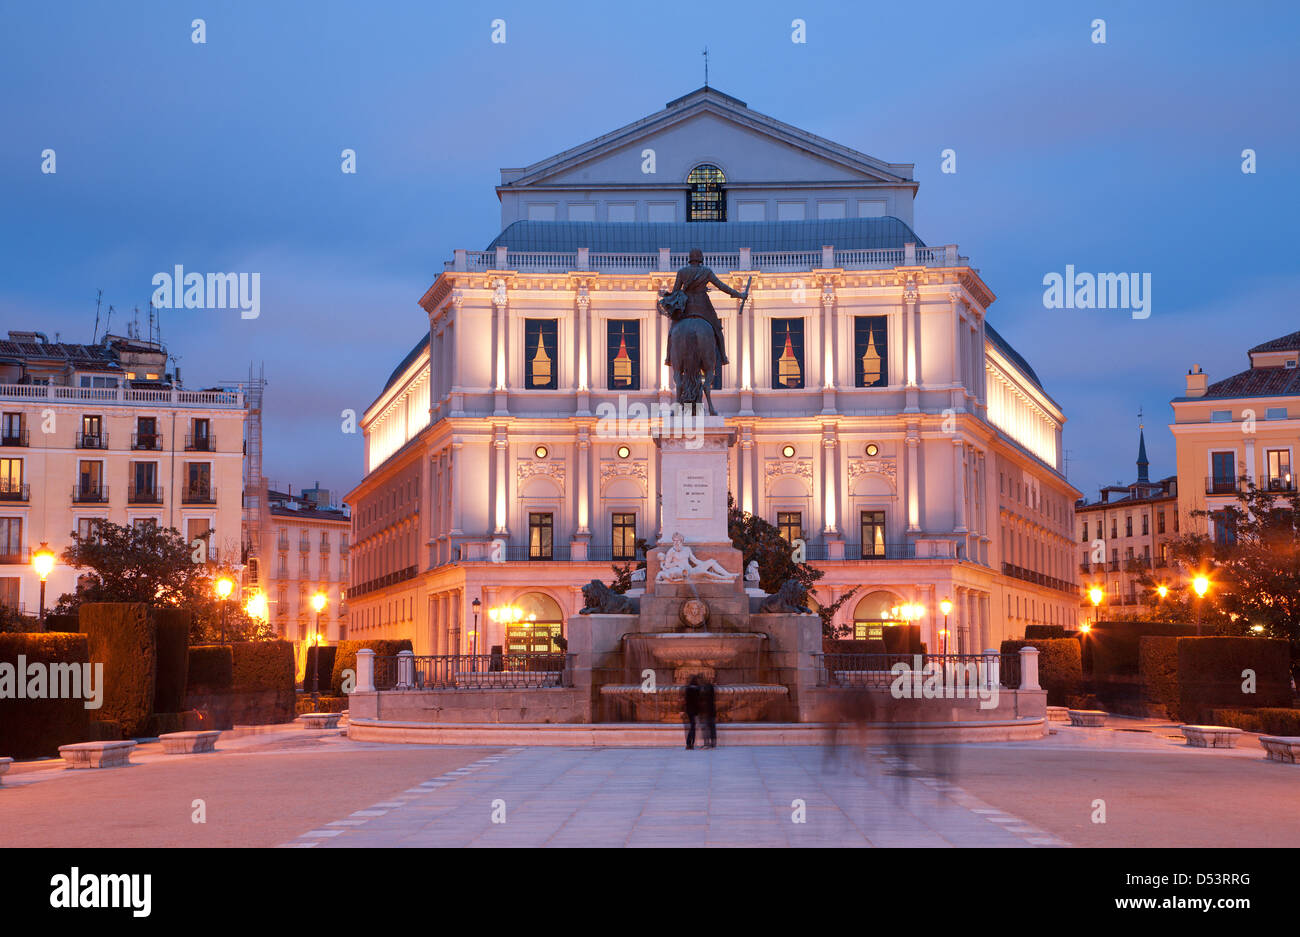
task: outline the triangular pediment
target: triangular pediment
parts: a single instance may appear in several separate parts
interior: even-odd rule
[[[721,166],[730,182],[746,184],[783,183],[793,181],[905,185],[912,184],[912,164],[889,164],[749,109],[742,101],[711,88],[702,88],[670,103],[662,111],[522,169],[503,171],[502,190],[529,187],[671,183],[683,183],[692,168],[705,161]],[[647,149],[654,150],[654,174],[643,172]]]

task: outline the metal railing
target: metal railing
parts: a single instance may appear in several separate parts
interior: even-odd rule
[[[156,484],[148,487],[138,487],[131,485],[128,489],[128,504],[153,504],[158,505],[163,503],[163,495],[162,490]]]
[[[4,482],[0,484],[0,501],[21,502],[26,502],[30,500],[30,486],[26,483]]]
[[[1234,495],[1243,490],[1247,477],[1243,475],[1237,478],[1218,476],[1210,476],[1205,478],[1205,494]]]
[[[8,432],[0,437],[0,446],[7,447],[29,447],[29,432],[26,428],[15,432]]]
[[[1039,572],[1026,569],[1010,563],[1003,562],[1003,574],[1025,581],[1044,586],[1059,591],[1070,593],[1075,593],[1078,588],[1076,584]]]
[[[131,449],[136,450],[161,451],[163,448],[163,437],[161,433],[132,433]]]
[[[866,654],[814,653],[818,685],[832,687],[870,687],[889,688],[900,676],[908,677],[917,671],[922,678],[942,673],[945,686],[956,685],[1018,689],[1021,681],[1020,657],[1018,653],[998,654],[933,654],[917,655],[900,653]]]
[[[198,451],[211,452],[215,451],[215,436],[210,434],[202,435],[186,434],[184,446],[186,451]]]
[[[109,487],[105,485],[74,485],[72,491],[72,503],[106,503],[109,499]]]
[[[374,658],[374,685],[376,690],[510,689],[563,687],[572,686],[572,666],[575,655],[558,652],[461,655],[399,655]]]
[[[350,599],[398,583],[412,579],[417,573],[417,566],[410,566],[403,569],[374,578],[368,581],[346,589],[346,597]]]
[[[109,436],[106,432],[102,432],[94,434],[89,434],[82,432],[77,432],[76,437],[76,448],[81,449],[108,449]]]
[[[182,492],[182,504],[216,504],[217,489],[212,486],[185,487]]]
[[[1296,488],[1296,481],[1294,476],[1289,472],[1276,476],[1266,475],[1261,479],[1260,488],[1269,491],[1295,492]]]

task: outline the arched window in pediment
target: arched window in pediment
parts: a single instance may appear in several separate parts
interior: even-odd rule
[[[688,200],[687,221],[703,221],[726,222],[726,205],[724,187],[726,181],[724,172],[715,165],[706,163],[695,167],[688,176]]]

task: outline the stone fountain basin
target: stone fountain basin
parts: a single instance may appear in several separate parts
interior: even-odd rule
[[[638,634],[628,638],[644,644],[655,663],[667,667],[695,665],[716,667],[734,662],[743,655],[757,652],[767,636],[755,633],[727,632],[675,632],[665,633]]]
[[[639,684],[626,685],[605,685],[600,688],[600,695],[633,705],[636,721],[681,722],[684,709],[685,685],[662,686],[649,693]],[[784,685],[724,684],[715,686],[715,701],[718,720],[725,722],[748,721],[760,718],[769,704],[788,697],[789,691]]]

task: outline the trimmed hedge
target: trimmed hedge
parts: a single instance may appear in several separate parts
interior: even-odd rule
[[[15,758],[28,758],[57,754],[58,746],[88,740],[91,710],[85,708],[85,686],[80,686],[81,698],[50,699],[15,698],[16,692],[18,656],[23,656],[26,668],[33,664],[84,664],[89,662],[88,640],[84,635],[65,633],[0,633],[0,665],[9,664],[0,671],[0,755]],[[97,685],[95,690],[103,692],[103,686]]]
[[[1148,705],[1162,709],[1166,718],[1177,719],[1179,711],[1179,694],[1177,636],[1147,636],[1139,638],[1139,672],[1143,699]]]
[[[99,714],[102,720],[120,722],[127,737],[147,735],[154,704],[157,664],[157,634],[151,608],[143,603],[86,603],[79,607],[79,629],[87,637],[90,661],[104,663],[104,702]]]
[[[1285,640],[1254,637],[1217,636],[1179,638],[1177,644],[1179,696],[1179,718],[1188,723],[1204,723],[1212,710],[1235,708],[1288,708],[1292,701],[1290,682],[1290,648]],[[1255,671],[1255,693],[1243,692],[1243,670]]]
[[[344,640],[338,642],[330,684],[330,695],[342,696],[343,671],[350,668],[355,674],[357,650],[365,648],[373,650],[377,657],[396,656],[401,650],[412,651],[412,642],[408,639],[371,639],[367,640]]]
[[[261,642],[239,642],[231,645],[233,660],[233,690],[236,694],[268,692],[273,694],[273,712],[267,715],[270,722],[285,722],[294,719],[295,683],[295,665],[292,642],[280,640]]]
[[[110,720],[94,721],[89,723],[86,741],[117,741],[124,739],[124,730],[120,723]]]
[[[1069,705],[1069,699],[1078,695],[1082,684],[1082,661],[1079,640],[1072,638],[1056,639],[1008,640],[1001,642],[1000,654],[1018,653],[1024,647],[1035,647],[1039,652],[1039,685],[1047,691],[1047,705]]]
[[[296,702],[295,710],[298,715],[315,712],[328,713],[340,713],[349,709],[349,699],[345,696],[320,696],[317,705],[314,709],[309,693],[299,697]]]
[[[1132,621],[1103,621],[1095,624],[1085,637],[1088,644],[1089,673],[1098,676],[1128,675],[1133,676],[1139,674],[1139,648],[1141,638],[1145,636],[1164,636],[1185,637],[1195,635],[1195,624]]]
[[[198,645],[189,647],[186,688],[187,692],[217,692],[230,690],[233,685],[233,654],[229,645]]]
[[[1030,625],[1025,626],[1025,640],[1061,639],[1067,637],[1064,626],[1058,625]]]
[[[175,713],[181,711],[187,682],[189,659],[189,637],[193,616],[191,610],[175,607],[162,607],[154,610],[157,639],[157,672],[154,697],[154,711],[165,713]]]
[[[334,664],[337,648],[332,645],[308,645],[303,681],[301,685],[303,690],[310,691],[312,686],[313,667],[317,667],[318,688],[322,691],[328,691],[332,685]]]
[[[78,617],[75,613],[60,614],[48,613],[45,619],[45,632],[60,632],[79,633]]]
[[[1240,728],[1244,731],[1270,735],[1293,736],[1300,736],[1300,709],[1292,708],[1259,708],[1257,709],[1216,709],[1209,712],[1210,724]]]

